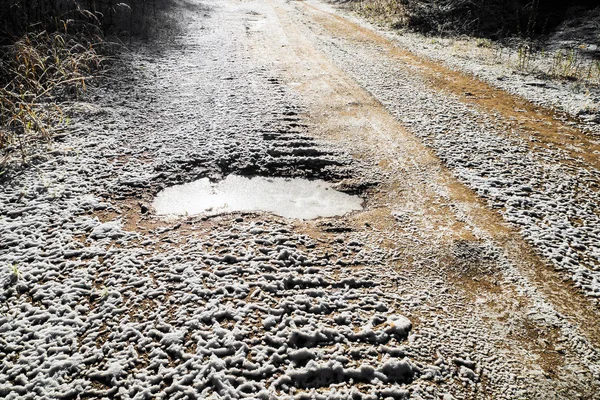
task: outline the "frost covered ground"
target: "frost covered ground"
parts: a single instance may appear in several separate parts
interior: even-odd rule
[[[325,28],[344,21],[308,8],[302,2],[217,0],[209,2],[184,1],[187,28],[175,42],[137,48],[128,61],[131,67],[108,88],[93,89],[71,131],[33,166],[13,171],[3,178],[0,204],[0,398],[157,398],[438,399],[593,398],[600,389],[598,310],[591,298],[598,295],[596,170],[555,150],[533,150],[505,134],[486,116],[447,93],[439,94],[419,81],[418,70],[388,58],[376,43],[333,35]],[[339,218],[300,221],[258,213],[217,213],[171,219],[153,216],[152,198],[164,188],[207,177],[215,182],[232,174],[323,179],[365,199],[365,210]],[[490,208],[478,200],[475,191],[519,227],[528,244]],[[554,262],[564,273],[546,267],[544,261]],[[573,288],[561,278],[573,279],[582,289]]]
[[[578,286],[594,297],[600,297],[600,221],[598,192],[600,188],[598,137],[593,134],[563,132],[563,136],[577,135],[573,146],[557,146],[552,142],[539,145],[535,143],[548,139],[527,127],[509,125],[512,116],[486,115],[482,110],[460,101],[460,97],[446,91],[439,91],[413,70],[427,67],[411,65],[411,60],[387,54],[387,47],[372,40],[374,46],[364,46],[365,35],[359,32],[353,37],[345,37],[342,29],[331,24],[334,34],[333,42],[323,42],[320,47],[391,111],[400,120],[429,145],[459,179],[471,187],[493,207],[499,209],[507,220],[519,226],[524,237],[559,268],[567,271]],[[559,134],[568,127],[556,120],[550,129]],[[585,101],[598,107],[600,102],[588,96]],[[544,121],[540,121],[538,129],[545,132]],[[562,96],[554,97],[560,99],[571,95],[565,90]],[[530,92],[527,97],[535,96],[535,92]],[[515,110],[526,114],[528,110]],[[368,62],[378,58],[378,63]],[[534,114],[528,118],[540,117]]]
[[[600,89],[597,65],[598,51],[598,18],[600,8],[584,13],[571,13],[571,18],[558,27],[555,33],[537,43],[505,44],[495,43],[486,39],[467,37],[426,37],[420,34],[407,31],[400,32],[368,24],[362,19],[346,14],[345,17],[362,25],[367,26],[412,52],[477,77],[491,85],[522,97],[533,103],[576,117],[581,126],[596,133],[600,133]],[[580,79],[571,79],[576,75]]]

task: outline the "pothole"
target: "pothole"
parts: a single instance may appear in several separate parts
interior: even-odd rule
[[[196,214],[241,211],[266,211],[286,218],[309,219],[324,217],[340,216],[350,212],[362,210],[362,201],[360,197],[340,192],[332,188],[332,184],[321,180],[310,180],[298,178],[248,177],[230,175],[225,179],[216,183],[211,183],[207,177],[190,183],[169,187],[158,193],[152,204],[157,215],[192,215]]]

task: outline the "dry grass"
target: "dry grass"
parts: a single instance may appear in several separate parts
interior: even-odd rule
[[[552,58],[552,64],[548,71],[548,76],[571,80],[588,81],[596,84],[600,84],[600,60],[582,56],[581,52],[578,47],[555,52]]]
[[[600,83],[600,60],[585,53],[585,46],[574,46],[551,51],[547,51],[540,45],[523,42],[516,46],[506,46],[494,45],[495,57],[495,62],[503,64],[520,72],[543,78],[549,78],[554,80],[575,82],[580,85],[594,87],[598,87]]]
[[[367,17],[389,26],[397,28],[403,27],[408,25],[408,16],[405,7],[397,0],[370,0],[368,1],[352,1],[348,2],[348,7],[352,10]]]
[[[54,128],[69,121],[63,110],[60,105],[63,101],[79,94],[86,87],[86,83],[100,68],[103,59],[95,48],[102,43],[99,37],[95,43],[88,39],[59,32],[49,33],[44,31],[36,34],[26,34],[13,45],[5,47],[0,60],[0,72],[5,78],[0,89],[0,147],[5,157],[16,150],[24,159],[31,142],[50,139]]]
[[[404,27],[429,34],[446,36],[451,35],[472,35],[497,39],[514,36],[530,38],[550,32],[563,21],[568,10],[576,6],[583,10],[589,10],[593,5],[590,0],[574,0],[567,2],[556,0],[392,0],[329,0],[333,2],[343,3],[363,15],[385,22],[397,28]]]
[[[106,40],[119,42],[124,38],[140,37],[147,38],[175,34],[177,23],[171,15],[175,1],[168,0],[0,0],[3,4],[0,8],[0,176],[6,167],[6,163],[16,155],[24,161],[36,147],[49,141],[57,130],[64,129],[70,120],[65,104],[85,90],[89,80],[99,73],[106,58],[106,49],[115,47]]]

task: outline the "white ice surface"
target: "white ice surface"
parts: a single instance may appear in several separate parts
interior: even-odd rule
[[[230,175],[224,180],[214,184],[205,178],[186,184],[166,188],[157,195],[153,203],[156,213],[160,215],[191,215],[206,212],[257,211],[271,212],[277,215],[288,218],[309,219],[343,215],[349,212],[361,210],[362,199],[357,196],[352,196],[332,189],[330,184],[321,180],[309,180],[297,178],[268,178],[258,177],[248,178],[234,175]]]

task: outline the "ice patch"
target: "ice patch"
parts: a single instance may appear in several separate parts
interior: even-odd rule
[[[253,177],[249,178],[234,175],[230,175],[224,180],[214,184],[205,178],[187,184],[174,186],[161,191],[154,200],[153,207],[158,215],[191,215],[206,212],[261,211],[267,211],[286,218],[309,219],[337,216],[362,209],[362,199],[357,196],[350,195],[332,189],[331,184],[321,180]]]

